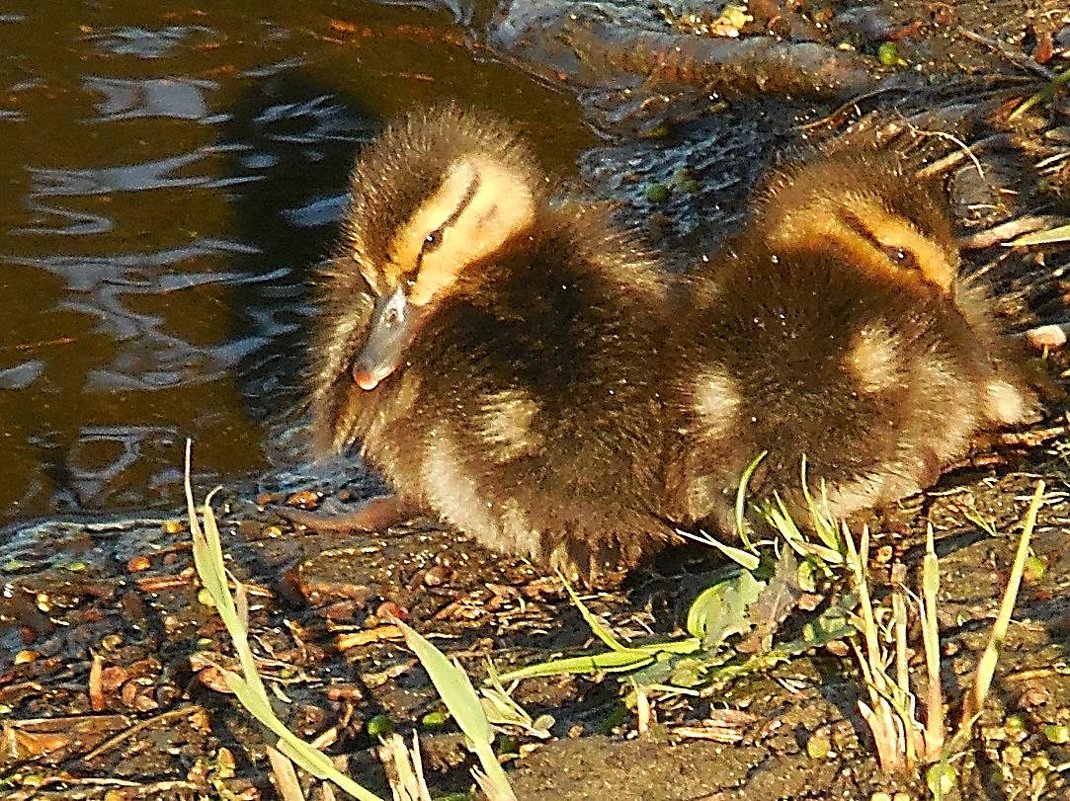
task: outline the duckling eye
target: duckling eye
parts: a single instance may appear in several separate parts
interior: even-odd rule
[[[421,249],[421,254],[425,254],[433,251],[439,247],[442,244],[443,238],[441,229],[437,229],[427,234],[426,236]]]
[[[913,252],[907,249],[892,246],[884,249],[887,256],[900,268],[906,270],[918,270],[919,266]]]

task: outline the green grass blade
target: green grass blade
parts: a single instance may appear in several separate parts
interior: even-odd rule
[[[763,451],[755,457],[744,471],[740,479],[735,500],[735,522],[737,534],[748,552],[754,552],[755,548],[750,539],[745,513],[746,501],[746,494],[750,479],[760,463],[767,455],[769,451]],[[748,567],[753,571],[754,567]],[[739,560],[732,557],[738,562]]]
[[[488,744],[493,741],[493,731],[482,710],[478,696],[466,673],[455,664],[450,662],[447,657],[424,637],[402,621],[396,619],[393,623],[400,628],[405,637],[406,644],[420,660],[440,696],[458,725],[471,742]]]
[[[559,571],[558,575],[562,582],[573,603],[578,609],[594,635],[608,647],[615,651],[631,651],[630,647],[625,645],[618,640],[606,624],[589,610],[569,583]]]
[[[1022,235],[1011,241],[1008,245],[1013,246],[1021,247],[1037,245],[1055,244],[1070,241],[1070,225],[1063,225],[1054,228]]]
[[[231,671],[222,671],[228,686],[248,712],[279,738],[277,749],[315,777],[328,780],[359,801],[384,801],[337,770],[326,755],[290,732],[274,713],[265,688],[257,670],[255,658],[248,640],[247,627],[229,590],[218,528],[210,505],[211,493],[203,506],[203,522],[199,519],[193,497],[190,464],[191,444],[187,440],[185,479],[187,508],[192,537],[195,568],[231,638],[245,678]]]
[[[657,657],[653,654],[640,650],[628,650],[624,651],[612,651],[590,656],[579,656],[547,661],[530,665],[502,674],[500,678],[504,683],[532,678],[565,675],[573,675],[600,672],[626,672],[639,669],[653,663]]]
[[[710,537],[706,542],[718,550],[727,557],[749,571],[754,571],[760,566],[760,557],[754,553],[728,545],[717,540],[716,538]],[[752,547],[748,542],[748,547]]]
[[[1008,581],[990,637],[978,665],[974,683],[963,709],[963,720],[957,739],[964,739],[968,736],[974,720],[980,713],[991,685],[999,655],[1009,627],[1029,551],[1030,541],[1035,528],[1038,514],[1044,500],[1045,481],[1038,481],[1036,489],[1024,518],[1022,531]]]
[[[1052,80],[1039,91],[1024,101],[1007,116],[1008,121],[1013,121],[1030,109],[1041,102],[1049,98],[1062,86],[1070,81],[1070,69],[1067,69]]]
[[[394,620],[404,634],[407,645],[421,661],[431,680],[450,713],[469,742],[470,747],[479,759],[486,782],[493,788],[494,798],[515,799],[506,776],[492,749],[494,732],[484,712],[478,695],[465,671],[455,662],[451,663],[442,652],[416,631],[401,621]]]
[[[939,562],[935,551],[933,527],[931,523],[927,526],[926,551],[923,562],[922,583],[919,614],[921,621],[927,680],[927,703],[926,722],[924,738],[927,755],[932,756],[942,752],[946,735],[940,665],[941,658],[937,609],[939,586]]]

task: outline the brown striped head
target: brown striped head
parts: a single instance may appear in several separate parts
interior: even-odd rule
[[[760,213],[769,245],[775,250],[807,249],[834,250],[846,261],[875,277],[923,293],[936,292],[953,301],[959,276],[959,259],[949,212],[936,188],[917,179],[892,159],[871,154],[823,157],[783,170],[775,175]]]
[[[368,286],[374,305],[366,337],[349,367],[352,380],[363,390],[373,390],[404,363],[406,351],[434,310],[469,284],[467,279],[532,230],[541,201],[543,179],[515,134],[498,120],[450,107],[416,113],[391,126],[360,160],[353,177],[353,202],[347,219],[344,260],[347,255]]]

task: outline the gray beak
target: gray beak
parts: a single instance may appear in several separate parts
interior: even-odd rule
[[[403,286],[399,286],[391,294],[377,299],[373,311],[367,338],[361,350],[353,360],[351,370],[353,380],[361,389],[369,391],[374,389],[401,365],[405,352],[423,323],[424,310],[408,303]]]

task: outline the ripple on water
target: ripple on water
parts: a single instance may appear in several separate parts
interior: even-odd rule
[[[146,4],[127,0],[79,8],[77,15],[45,13],[32,0],[14,0],[0,18],[6,44],[0,58],[10,77],[0,96],[0,121],[6,144],[0,158],[0,284],[5,294],[5,335],[0,344],[0,504],[5,520],[57,511],[178,505],[182,441],[192,435],[206,480],[235,480],[271,465],[307,477],[300,420],[302,345],[312,307],[307,286],[310,269],[330,252],[354,152],[385,116],[409,106],[454,97],[488,106],[519,120],[556,168],[571,171],[577,151],[593,141],[573,100],[466,49],[450,12],[353,1],[342,9],[333,2],[214,4],[198,10],[176,2]]]
[[[85,89],[105,96],[97,105],[98,118],[102,121],[115,121],[146,117],[166,117],[184,120],[196,120],[205,123],[214,124],[224,120],[224,115],[211,115],[206,93],[220,89],[216,81],[176,78],[124,79],[90,77],[84,83]]]

